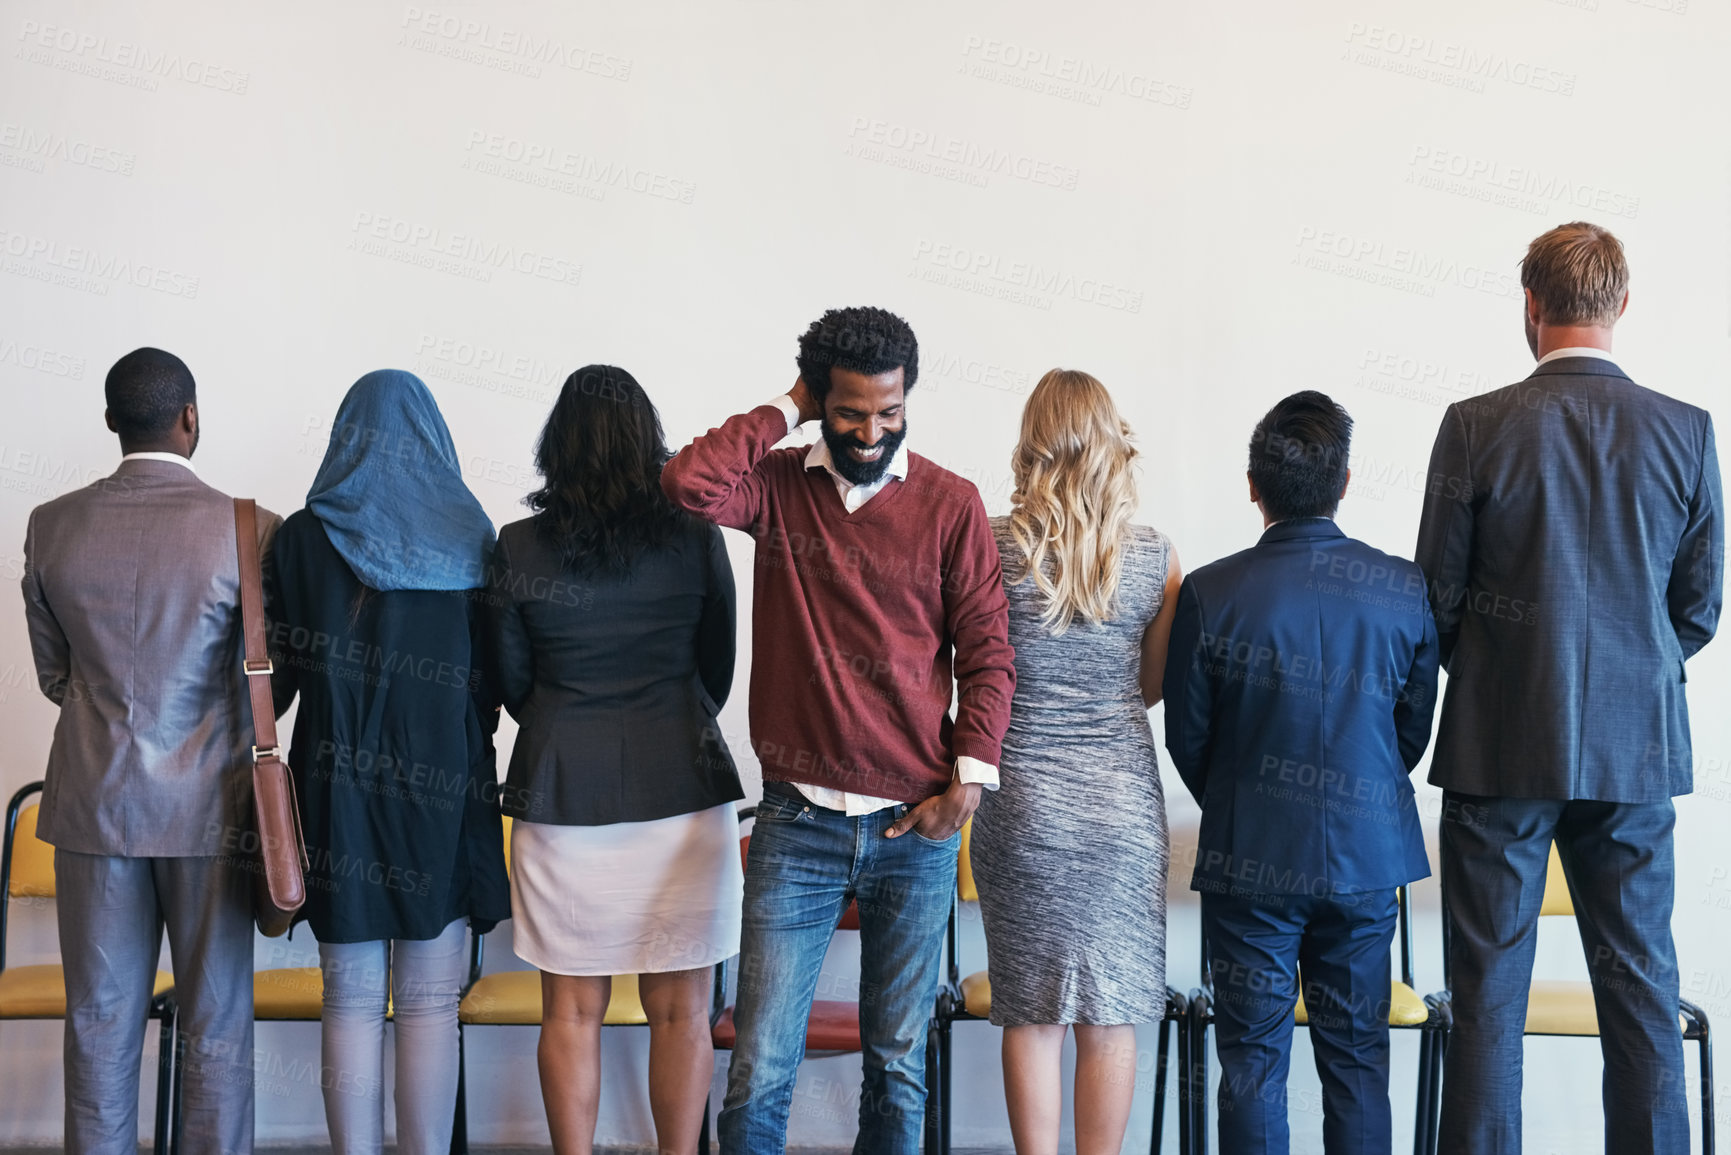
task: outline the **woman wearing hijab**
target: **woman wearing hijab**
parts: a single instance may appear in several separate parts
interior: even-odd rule
[[[739,950],[743,882],[734,805],[744,794],[716,717],[731,688],[735,653],[735,590],[721,531],[676,510],[658,483],[668,453],[656,410],[636,381],[622,369],[598,365],[581,368],[566,381],[542,433],[535,458],[545,485],[527,500],[537,515],[503,527],[493,569],[494,667],[504,704],[520,724],[502,804],[512,823],[512,883],[515,951],[542,971],[543,1019],[538,1056],[549,1127],[557,1155],[586,1155],[592,1148],[600,1091],[600,1030],[615,975],[636,975],[650,1026],[649,1099],[661,1153],[694,1154],[713,1072],[709,1011],[712,966]]]
[[[481,610],[477,595],[494,542],[492,524],[462,479],[452,439],[428,389],[409,373],[383,369],[360,378],[343,400],[307,504],[279,529],[269,582],[278,713],[300,694],[291,754],[310,864],[304,914],[319,942],[323,985],[323,1089],[333,1150],[341,1155],[374,1155],[383,1139],[383,1038],[388,1006],[395,1018],[397,1150],[405,1155],[443,1155],[449,1149],[458,1076],[457,1006],[466,973],[465,924],[481,934],[510,913],[491,738],[498,709],[480,672]]]

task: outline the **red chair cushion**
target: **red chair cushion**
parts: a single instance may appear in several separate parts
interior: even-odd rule
[[[807,1054],[859,1052],[862,1048],[859,1026],[859,1005],[855,1002],[815,1000],[809,1020],[806,1042]],[[717,1049],[732,1050],[737,1037],[734,1021],[734,1006],[727,1006],[713,1028],[713,1041]]]

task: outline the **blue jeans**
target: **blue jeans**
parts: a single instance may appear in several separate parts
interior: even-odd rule
[[[1316,1064],[1323,1089],[1323,1147],[1331,1155],[1388,1155],[1392,1148],[1389,1066],[1390,949],[1398,918],[1395,891],[1326,896],[1202,894],[1203,926],[1209,942],[1218,1055],[1221,1067],[1218,1131],[1220,1155],[1282,1155],[1289,1150],[1287,1083],[1295,1006],[1301,977]]]
[[[851,898],[858,901],[861,930],[860,1023],[864,1067],[855,1153],[914,1155],[920,1151],[925,1107],[925,1045],[938,987],[942,944],[955,883],[959,834],[938,843],[911,831],[891,840],[883,833],[908,807],[900,805],[856,818],[814,805],[771,784],[758,808],[746,866],[742,936],[736,1015],[737,1036],[718,1133],[724,1155],[782,1155],[796,1079],[805,1048],[806,1026],[833,931]]]

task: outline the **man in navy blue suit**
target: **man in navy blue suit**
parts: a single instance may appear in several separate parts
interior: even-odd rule
[[[1219,1061],[1219,1142],[1222,1155],[1287,1151],[1286,1081],[1300,974],[1324,1096],[1324,1150],[1364,1155],[1391,1151],[1387,1020],[1391,990],[1390,947],[1397,921],[1396,887],[1430,874],[1409,774],[1428,745],[1435,701],[1439,645],[1420,568],[1345,535],[1331,520],[1348,483],[1351,417],[1326,395],[1307,390],[1283,399],[1258,423],[1250,445],[1249,491],[1266,527],[1257,545],[1188,574],[1181,587],[1165,673],[1166,746],[1203,812],[1192,888],[1202,892],[1203,927],[1210,944]]]

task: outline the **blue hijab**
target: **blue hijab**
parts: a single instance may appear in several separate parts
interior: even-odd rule
[[[483,568],[496,540],[492,523],[464,482],[451,435],[428,388],[416,376],[396,369],[368,372],[351,387],[338,410],[326,454],[307,497],[307,508],[322,522],[333,545],[362,582],[376,590],[466,590],[483,585]]]

